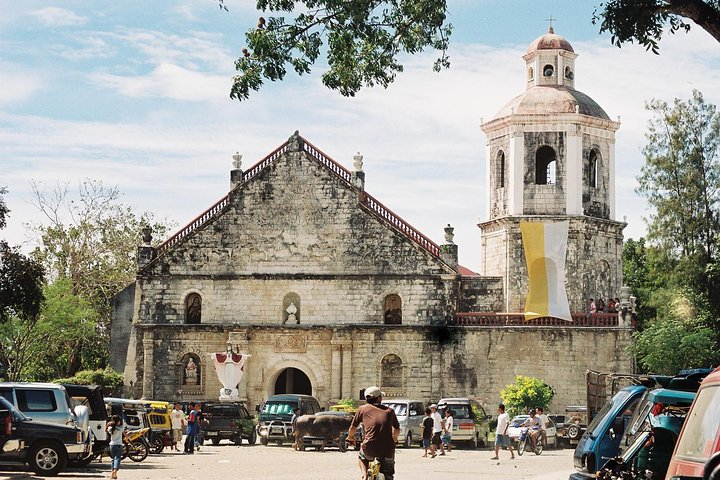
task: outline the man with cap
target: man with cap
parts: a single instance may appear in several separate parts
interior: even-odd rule
[[[362,423],[364,435],[363,441],[359,453],[359,463],[362,474],[362,479],[366,479],[369,463],[376,458],[380,464],[380,473],[384,474],[386,480],[393,480],[395,471],[394,463],[395,446],[398,438],[400,426],[394,410],[380,403],[384,394],[377,386],[372,386],[365,389],[365,399],[367,403],[359,408],[355,414],[348,432],[348,442],[354,442],[355,432],[358,426]]]

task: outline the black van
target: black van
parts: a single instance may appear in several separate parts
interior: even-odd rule
[[[266,445],[270,442],[275,442],[280,446],[283,442],[292,441],[292,430],[291,421],[295,408],[299,408],[302,415],[309,415],[317,413],[321,410],[318,401],[313,397],[309,395],[295,394],[282,394],[271,396],[268,400],[264,402],[259,412],[259,419],[257,427],[257,436],[259,437],[261,444]]]

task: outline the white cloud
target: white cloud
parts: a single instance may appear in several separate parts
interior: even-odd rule
[[[67,27],[78,26],[86,24],[88,20],[87,17],[80,16],[67,9],[55,7],[48,7],[36,10],[29,13],[33,16],[42,24],[47,27]]]
[[[10,64],[0,62],[0,85],[3,85],[0,89],[0,106],[6,106],[14,104],[19,104],[27,100],[43,88],[43,82],[28,72],[21,66]]]
[[[23,231],[17,220],[36,216],[27,202],[29,178],[75,180],[88,176],[119,186],[127,202],[140,210],[152,210],[183,225],[228,191],[231,154],[239,149],[246,169],[281,143],[295,130],[346,167],[352,166],[352,155],[359,151],[365,156],[366,190],[433,240],[442,242],[442,229],[448,222],[454,226],[462,264],[478,270],[480,246],[477,218],[484,219],[484,136],[479,127],[482,118],[489,119],[510,99],[524,90],[524,44],[500,48],[455,44],[451,52],[453,67],[437,75],[431,71],[432,55],[408,58],[405,71],[389,89],[364,90],[354,98],[344,98],[320,85],[320,73],[279,84],[269,83],[244,103],[228,100],[229,77],[221,73],[232,60],[214,35],[198,33],[185,37],[137,30],[118,37],[141,51],[152,68],[146,75],[95,73],[91,79],[118,92],[117,103],[128,97],[153,99],[154,109],[123,121],[82,121],[63,121],[35,116],[0,114],[0,171],[10,187],[9,203],[15,215],[6,233],[20,239]],[[647,212],[645,203],[634,194],[635,178],[642,164],[641,148],[648,115],[643,102],[651,98],[687,98],[693,86],[702,90],[708,101],[718,104],[720,49],[714,41],[698,33],[663,40],[661,58],[631,46],[619,50],[602,40],[572,44],[580,55],[577,62],[577,87],[595,99],[612,118],[622,115],[622,126],[617,136],[617,218],[629,217],[625,236],[639,236],[645,231],[640,217]]]

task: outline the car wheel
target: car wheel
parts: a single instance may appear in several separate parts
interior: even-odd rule
[[[411,448],[413,444],[413,437],[411,432],[408,432],[404,442],[404,447],[407,448]]]
[[[211,441],[213,446],[218,446],[220,443],[221,438],[212,438]]]
[[[581,436],[581,430],[579,426],[574,424],[569,426],[567,430],[567,434],[570,439],[575,440],[579,439]]]
[[[59,472],[63,470],[67,463],[67,455],[64,448],[53,442],[39,442],[32,448],[28,457],[28,462],[32,470],[39,476],[56,476]]]
[[[256,429],[252,429],[250,435],[248,439],[248,444],[253,445],[255,445],[257,441],[257,434],[255,430]]]

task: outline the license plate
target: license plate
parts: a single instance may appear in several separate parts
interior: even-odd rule
[[[310,443],[313,445],[322,445],[323,443],[323,441],[321,440],[314,440]]]
[[[275,434],[283,434],[283,429],[281,428],[272,428],[270,431]]]
[[[217,433],[215,432],[205,432],[205,436],[209,437],[216,436],[217,436]]]

